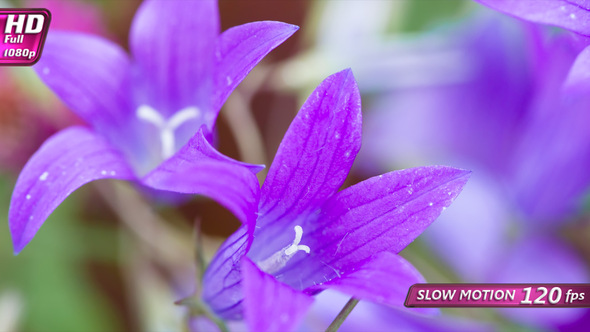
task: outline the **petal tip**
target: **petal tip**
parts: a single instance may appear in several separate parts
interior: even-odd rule
[[[460,174],[460,177],[466,177],[464,178],[469,179],[471,176],[473,172],[474,171],[462,169],[458,169]]]
[[[351,68],[349,67],[345,69],[332,75],[336,80],[341,80],[344,84],[345,86],[354,87],[355,90],[358,90],[356,79]]]
[[[296,25],[284,22],[278,21],[258,21],[263,23],[265,22],[274,25],[278,28],[279,26],[282,27],[287,34],[292,35],[292,34],[300,29],[300,27]],[[251,22],[254,23],[259,23],[257,22]]]
[[[29,241],[23,240],[24,234],[23,228],[19,227],[18,223],[14,221],[18,221],[18,219],[14,214],[15,209],[13,208],[14,200],[15,199],[11,200],[8,216],[8,221],[13,248],[13,253],[15,257],[22,251]]]
[[[285,23],[283,23],[287,25],[286,26],[290,28],[293,33],[299,30],[301,28],[298,26],[293,24]]]
[[[266,165],[262,164],[254,164],[248,168],[254,173],[255,175],[266,168]]]
[[[440,169],[445,169],[448,171],[453,172],[457,174],[457,177],[470,177],[473,172],[472,170],[469,170],[461,168],[449,166],[442,165],[438,165],[433,167]]]
[[[347,67],[334,75],[341,76],[344,78],[349,78],[351,75],[354,80],[354,75],[351,68],[349,67]]]
[[[16,256],[23,250],[26,245],[26,243],[23,243],[22,238],[23,237],[19,237],[19,240],[13,240],[13,255]],[[16,237],[15,238],[13,234],[13,239],[17,238]]]

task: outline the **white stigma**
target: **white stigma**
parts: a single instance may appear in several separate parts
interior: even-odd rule
[[[147,105],[140,105],[136,112],[136,116],[140,119],[153,124],[160,130],[161,152],[162,159],[167,159],[175,153],[175,140],[174,131],[180,126],[191,119],[199,117],[200,111],[198,108],[193,106],[184,108],[176,113],[170,118],[166,120],[153,108]]]
[[[302,238],[303,230],[301,226],[297,225],[294,227],[295,233],[295,238],[291,244],[283,248],[269,257],[262,261],[258,263],[258,266],[264,271],[270,274],[278,271],[283,268],[290,259],[299,251],[303,251],[309,254],[310,252],[310,247],[306,245],[299,244]]]
[[[295,253],[300,250],[305,252],[309,254],[310,252],[310,248],[306,245],[301,245],[299,244],[301,240],[303,233],[302,227],[298,225],[297,224],[294,228],[296,234],[293,242],[290,246],[285,249],[285,254],[289,255],[293,255]]]

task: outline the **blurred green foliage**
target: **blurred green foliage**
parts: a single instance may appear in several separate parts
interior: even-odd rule
[[[7,290],[16,291],[24,301],[20,327],[24,331],[57,332],[100,331],[114,331],[123,330],[111,305],[106,297],[92,281],[91,272],[85,265],[89,259],[116,259],[112,241],[118,240],[114,231],[94,230],[86,225],[81,224],[79,219],[81,203],[85,196],[77,194],[68,199],[50,217],[47,222],[52,227],[43,227],[39,234],[23,252],[17,256],[12,256],[12,247],[8,227],[0,228],[0,294]],[[6,226],[10,197],[14,181],[0,178],[0,223]],[[85,241],[86,237],[92,241]]]
[[[475,5],[473,1],[463,0],[407,0],[404,9],[404,15],[401,16],[402,21],[400,25],[402,31],[409,32],[415,32],[429,29],[441,23],[463,18],[466,11],[472,9]],[[397,22],[392,22],[392,24]]]

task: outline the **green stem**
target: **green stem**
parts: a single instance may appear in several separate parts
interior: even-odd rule
[[[221,332],[229,332],[229,330],[227,326],[224,321],[220,319],[215,315],[208,310],[204,310],[204,315],[217,325],[217,326]]]
[[[359,301],[359,300],[355,298],[351,298],[346,304],[334,320],[328,327],[325,332],[337,332],[340,327]]]
[[[203,277],[207,266],[204,255],[203,251],[202,236],[201,224],[200,220],[197,220],[194,225],[195,229],[195,251],[196,261],[198,272],[198,285],[202,285]]]
[[[189,308],[191,316],[204,316],[206,317],[215,324],[216,324],[221,332],[229,332],[228,328],[224,321],[215,315],[209,308],[200,298],[196,297],[191,297],[176,302],[175,304],[185,306]]]

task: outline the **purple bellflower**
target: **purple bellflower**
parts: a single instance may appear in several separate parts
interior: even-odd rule
[[[589,275],[583,261],[559,235],[561,227],[573,220],[580,209],[582,199],[590,186],[590,132],[587,125],[590,121],[588,66],[579,36],[569,33],[547,34],[543,27],[517,21],[486,10],[489,15],[460,25],[453,35],[458,49],[470,55],[472,62],[463,64],[471,74],[461,83],[448,85],[426,84],[409,89],[392,91],[367,118],[367,130],[364,159],[372,166],[393,167],[392,161],[412,159],[469,168],[475,170],[465,192],[423,237],[443,260],[450,265],[461,279],[468,282],[588,282]],[[540,313],[539,309],[502,312],[514,320],[536,326],[553,327],[577,320],[585,312],[571,308]],[[415,124],[432,123],[428,130],[415,131]]]
[[[9,221],[15,253],[19,253],[33,237],[51,212],[73,191],[90,181],[107,178],[130,180],[155,189],[177,192],[207,194],[226,205],[233,206],[231,194],[236,192],[240,183],[246,183],[244,169],[256,171],[258,167],[244,165],[219,154],[210,143],[219,110],[230,93],[262,58],[296,31],[296,26],[278,22],[256,22],[234,27],[220,34],[219,19],[216,0],[170,1],[147,0],[140,6],[132,24],[130,34],[131,60],[121,47],[101,38],[84,34],[50,31],[42,57],[35,69],[41,78],[88,126],[70,127],[49,138],[28,162],[19,176],[10,204]],[[171,185],[170,177],[189,169],[200,174],[192,185]]]
[[[590,1],[586,0],[475,0],[475,1],[497,10],[521,19],[561,27],[585,36],[590,36]]]
[[[339,192],[347,176],[361,145],[361,105],[359,92],[351,71],[345,70],[327,78],[312,93],[293,121],[281,143],[263,186],[248,203],[242,205],[241,219],[244,225],[222,245],[204,275],[202,298],[219,317],[228,320],[245,319],[250,328],[256,331],[293,329],[312,303],[312,295],[329,288],[363,299],[385,304],[401,306],[409,285],[424,280],[411,264],[397,254],[418,236],[458,195],[470,175],[469,171],[442,166],[422,167],[392,172],[371,178]]]

